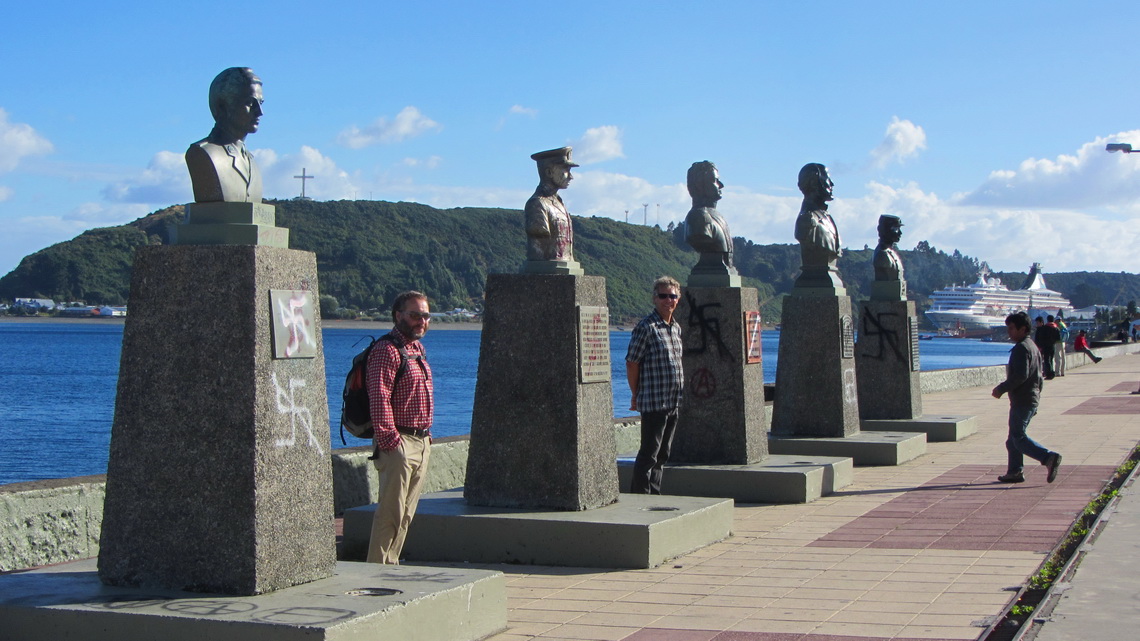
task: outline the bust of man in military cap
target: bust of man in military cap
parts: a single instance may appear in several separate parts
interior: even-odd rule
[[[835,223],[828,211],[828,202],[833,199],[833,184],[825,166],[818,163],[809,163],[799,171],[798,186],[804,196],[795,227],[795,237],[801,246],[802,267],[800,276],[796,282],[796,287],[843,287],[836,268],[837,258],[842,254],[840,237]]]
[[[876,281],[895,281],[904,279],[904,268],[895,244],[901,239],[903,224],[898,216],[890,215],[880,215],[877,228],[879,240],[873,256],[873,264]]]
[[[214,127],[207,137],[190,145],[185,156],[192,182],[195,202],[245,202],[260,203],[262,199],[262,184],[260,172],[244,141],[247,135],[257,131],[263,111],[262,81],[248,68],[233,67],[223,71],[211,83],[209,91],[209,106],[215,121]]]
[[[567,188],[572,179],[571,168],[579,166],[571,160],[572,147],[564,147],[531,154],[531,158],[536,161],[540,182],[533,196],[526,202],[524,210],[527,241],[527,261],[523,271],[549,273],[582,273],[573,256],[573,229],[569,213],[557,191]],[[557,270],[549,265],[535,265],[538,261],[565,265],[568,271]]]
[[[721,199],[724,186],[719,177],[719,173],[714,163],[707,160],[693,163],[687,173],[687,185],[692,201],[692,207],[686,216],[685,227],[686,240],[691,247],[700,253],[700,259],[693,269],[689,281],[689,286],[739,286],[739,279],[726,278],[737,274],[733,259],[733,242],[726,219],[717,211],[716,204]]]

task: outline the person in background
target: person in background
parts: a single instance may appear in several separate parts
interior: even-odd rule
[[[1057,341],[1054,347],[1054,371],[1057,376],[1065,376],[1065,342],[1068,336],[1068,330],[1063,320],[1060,316],[1055,317],[1051,315],[1047,317],[1047,324],[1052,325],[1057,331]]]
[[[1058,453],[1047,450],[1027,435],[1027,429],[1038,408],[1042,386],[1042,355],[1029,336],[1031,328],[1028,316],[1023,311],[1007,316],[1005,323],[1008,336],[1015,344],[1011,350],[1006,370],[1006,379],[992,390],[992,396],[999,399],[1008,392],[1010,405],[1008,424],[1008,436],[1005,444],[1007,451],[1007,472],[997,478],[1001,483],[1021,483],[1025,481],[1023,469],[1023,457],[1028,456],[1042,463],[1047,469],[1047,483],[1055,481],[1062,456]],[[1038,317],[1039,331],[1043,320]]]
[[[1037,316],[1036,321],[1036,330],[1033,335],[1033,340],[1041,354],[1041,366],[1043,370],[1045,380],[1051,380],[1056,376],[1053,368],[1054,352],[1059,333],[1055,326],[1046,325],[1044,316]]]
[[[1098,363],[1103,359],[1095,355],[1091,350],[1088,343],[1086,330],[1081,329],[1074,341],[1074,351],[1077,352],[1086,354],[1094,363]]]

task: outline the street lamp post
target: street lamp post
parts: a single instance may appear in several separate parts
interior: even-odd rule
[[[1135,152],[1140,150],[1136,150],[1132,148],[1131,144],[1127,143],[1110,143],[1106,145],[1106,151],[1111,152],[1122,152],[1126,154]]]

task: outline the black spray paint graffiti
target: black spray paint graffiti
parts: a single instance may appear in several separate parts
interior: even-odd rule
[[[719,318],[706,316],[706,309],[722,307],[720,303],[710,303],[699,305],[689,292],[685,292],[686,300],[689,310],[688,326],[687,331],[692,332],[695,328],[700,330],[700,347],[685,347],[685,354],[702,354],[707,351],[710,339],[715,342],[720,357],[729,358],[733,357],[731,351],[725,343],[721,334]]]
[[[865,307],[862,317],[863,321],[863,327],[862,336],[868,339],[872,337],[878,337],[878,354],[873,354],[868,350],[861,350],[864,356],[877,360],[886,360],[885,347],[889,347],[899,362],[906,362],[907,360],[900,348],[898,331],[884,327],[883,319],[887,317],[899,317],[898,313],[886,312],[876,315],[872,314],[869,308]]]

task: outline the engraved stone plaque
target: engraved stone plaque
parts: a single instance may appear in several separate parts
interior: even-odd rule
[[[611,378],[608,308],[599,306],[579,306],[578,332],[579,380],[582,383],[609,382]]]
[[[746,355],[746,363],[753,364],[762,363],[761,328],[761,313],[758,311],[748,311],[744,312],[746,333],[745,335],[746,345],[745,353]]]
[[[842,359],[854,359],[854,335],[852,318],[848,315],[845,315],[840,318],[841,327],[842,355]]]
[[[299,358],[314,358],[317,354],[317,344],[315,315],[316,303],[312,292],[305,290],[270,290],[270,312],[272,317],[273,355],[276,359]]]
[[[908,328],[910,348],[910,357],[911,371],[920,371],[920,357],[917,324],[917,320],[915,316],[908,316]]]

